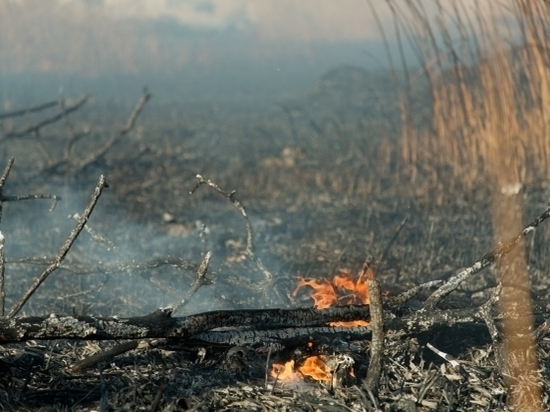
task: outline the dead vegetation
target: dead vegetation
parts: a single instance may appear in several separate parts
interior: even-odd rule
[[[5,195],[4,186],[13,182],[19,190],[43,172],[47,178],[82,183],[90,180],[90,172],[108,165],[110,183],[128,213],[151,224],[137,233],[142,244],[153,243],[163,215],[170,241],[162,252],[139,250],[140,259],[123,260],[104,251],[119,251],[122,242],[110,234],[119,222],[102,211],[88,243],[73,244],[85,227],[106,181],[100,178],[90,203],[54,257],[15,257],[2,253],[0,297],[10,303],[11,311],[0,321],[2,406],[7,409],[52,409],[251,410],[541,410],[549,406],[549,338],[547,229],[534,229],[550,215],[545,207],[549,149],[545,136],[547,101],[547,3],[512,1],[512,8],[501,10],[514,18],[519,31],[488,16],[479,4],[473,12],[457,2],[439,9],[438,25],[430,25],[418,2],[391,2],[399,32],[417,44],[430,99],[427,112],[415,109],[414,81],[421,82],[403,67],[410,87],[401,92],[399,138],[364,136],[365,123],[350,124],[343,118],[320,118],[296,107],[277,108],[281,121],[220,121],[219,129],[208,120],[204,128],[170,130],[164,120],[147,124],[156,132],[175,135],[151,143],[134,123],[150,96],[145,90],[124,127],[103,127],[102,133],[73,124],[74,113],[88,101],[87,95],[73,103],[62,100],[3,115],[3,143],[17,151],[17,139],[40,141],[41,151],[31,154],[39,167],[8,178],[14,162],[9,161],[0,181],[0,202],[37,198],[59,198],[52,194],[12,197]],[[373,295],[369,306],[346,306],[319,310],[298,308],[312,303],[291,295],[297,276],[317,278],[335,273],[339,267],[358,268],[369,253],[384,257],[375,263],[382,296],[373,282],[368,286]],[[99,287],[78,286],[77,276],[93,274],[111,277],[139,275],[150,290],[160,289],[172,308],[145,309],[148,295],[114,286],[108,302],[93,297]],[[286,382],[269,375],[270,363],[292,361],[301,366],[313,355],[331,359],[331,379],[320,382],[304,377],[298,382]],[[51,316],[38,292],[47,277],[56,292],[72,304]],[[330,320],[358,320],[370,320],[371,325],[347,329],[326,326]],[[245,220],[234,222],[212,196],[231,202]],[[4,229],[9,213],[2,217],[1,252],[8,250],[12,235]],[[49,146],[48,128],[62,124],[65,134]],[[282,136],[277,148],[255,140],[257,135]],[[194,175],[200,171],[197,182],[210,188],[188,197]],[[45,265],[34,281],[20,266]],[[239,198],[256,207],[250,215],[233,192],[222,188],[238,186]],[[32,115],[55,108],[60,112],[35,121]],[[173,316],[176,310],[186,310],[190,302],[198,304],[185,316]],[[514,33],[514,43],[505,45],[501,31]],[[194,236],[200,240],[191,247],[181,240]],[[9,120],[22,115],[27,123],[19,126]],[[523,215],[539,216],[524,228]],[[244,143],[251,155],[249,159],[237,150]],[[214,297],[199,293],[211,287],[216,290]],[[114,156],[123,139],[129,147]],[[204,313],[215,304],[227,310]],[[204,222],[209,218],[221,220],[219,227]],[[26,289],[13,279],[26,279],[30,286]],[[90,147],[83,137],[96,133]],[[175,266],[175,274],[161,271]],[[28,314],[16,316],[26,306]],[[353,363],[354,377],[347,373]],[[279,259],[276,267],[269,255]]]

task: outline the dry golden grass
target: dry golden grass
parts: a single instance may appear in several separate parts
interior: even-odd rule
[[[428,118],[419,122],[415,113],[422,111],[412,99],[410,86],[401,92],[402,127],[398,151],[402,174],[406,181],[419,186],[435,187],[448,192],[460,189],[469,190],[487,182],[501,187],[517,183],[527,184],[546,180],[550,169],[550,140],[547,134],[550,104],[550,58],[548,33],[545,29],[550,24],[550,5],[543,1],[508,0],[503,2],[480,3],[473,9],[465,9],[458,0],[446,1],[432,0],[438,13],[433,17],[416,1],[391,2],[401,38],[407,37],[422,63],[422,71],[415,76],[408,70],[409,83],[421,76],[427,80],[430,97]],[[504,154],[503,158],[494,155],[500,152]]]
[[[492,200],[495,243],[521,231],[523,208],[521,197],[505,194],[507,188],[547,181],[550,170],[550,140],[548,134],[550,102],[550,42],[548,28],[550,24],[550,3],[542,0],[506,0],[502,2],[480,2],[472,9],[465,8],[459,0],[434,0],[430,2],[438,12],[432,17],[420,1],[410,0],[389,3],[397,23],[396,33],[407,38],[422,63],[422,74],[427,81],[430,94],[429,117],[419,121],[412,97],[412,75],[404,63],[408,85],[401,94],[401,109],[402,127],[398,150],[402,178],[416,188],[427,188],[438,196],[433,200],[440,203],[447,193],[485,187]],[[506,319],[504,323],[503,370],[509,377],[509,405],[520,410],[540,410],[540,389],[535,379],[521,379],[526,376],[537,376],[536,350],[529,322]],[[514,307],[525,316],[531,313],[529,286],[523,247],[499,265],[500,282],[512,273],[516,283],[524,286],[523,292],[517,288],[505,287],[500,299],[502,307]]]

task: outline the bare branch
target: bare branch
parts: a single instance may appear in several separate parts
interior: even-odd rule
[[[68,114],[77,110],[85,104],[89,99],[91,95],[90,94],[86,94],[74,104],[65,108],[63,112],[48,118],[41,121],[37,124],[33,126],[28,127],[21,131],[14,131],[6,134],[5,137],[10,138],[22,137],[28,135],[32,133],[38,133],[41,128],[48,125],[55,123],[61,119]],[[58,102],[55,103],[58,104]]]
[[[473,276],[512,251],[520,242],[523,238],[535,230],[536,227],[550,216],[550,205],[545,211],[529,224],[518,234],[504,243],[499,245],[493,250],[478,260],[471,266],[461,271],[449,279],[425,301],[423,310],[428,311],[433,310],[442,299],[457,288],[459,284]]]
[[[2,113],[0,115],[0,119],[15,117],[19,117],[30,113],[42,111],[49,108],[54,107],[58,104],[58,101],[52,101],[43,104],[24,109],[22,109],[10,112]]]
[[[384,322],[383,316],[381,292],[379,281],[367,279],[370,301],[370,309],[372,333],[371,346],[371,357],[367,375],[364,382],[365,386],[370,389],[375,397],[378,392],[378,386],[382,369],[382,360],[384,349],[384,332],[383,328]]]
[[[100,233],[99,233],[87,224],[84,229],[90,236],[93,240],[106,246],[108,250],[117,250],[118,248],[112,241]],[[77,221],[78,222],[81,217],[79,213],[76,213],[68,217]]]
[[[137,102],[124,127],[119,132],[114,134],[101,148],[80,162],[76,165],[78,169],[82,169],[95,161],[102,156],[123,136],[133,129],[137,118],[145,106],[147,102],[151,97],[151,95],[145,87],[140,98]]]
[[[259,257],[255,256],[254,249],[253,236],[252,227],[246,210],[241,202],[234,197],[236,191],[228,192],[223,189],[209,179],[205,179],[202,175],[196,174],[197,182],[195,186],[189,193],[192,194],[202,185],[204,184],[212,188],[227,199],[240,211],[244,221],[247,235],[246,255],[255,263],[265,277],[264,283],[257,288],[263,290],[266,286],[272,282],[273,276],[265,266]]]
[[[5,238],[0,230],[0,317],[4,317],[5,311],[5,259],[4,250]]]
[[[193,284],[190,287],[184,298],[174,307],[174,313],[178,311],[181,307],[187,304],[192,297],[202,285],[206,283],[205,276],[207,272],[209,263],[212,256],[212,251],[208,251],[205,255],[201,264],[197,272],[197,277]]]
[[[3,191],[5,183],[13,166],[14,162],[14,158],[13,157],[8,160],[8,163],[5,168],[4,171],[0,177],[0,221],[1,223],[2,214],[3,199],[4,201]]]
[[[37,277],[25,292],[9,313],[7,317],[12,317],[16,315],[36,290],[49,275],[55,270],[56,270],[64,259],[74,242],[87,222],[104,188],[108,187],[105,177],[101,175],[97,185],[91,197],[90,203],[88,205],[76,226],[71,232],[68,238],[62,246],[53,262]]]
[[[108,350],[99,352],[92,355],[74,364],[70,369],[71,372],[78,372],[86,368],[109,359],[120,354],[124,353],[137,348],[140,342],[136,340],[132,340],[118,344],[112,348]]]

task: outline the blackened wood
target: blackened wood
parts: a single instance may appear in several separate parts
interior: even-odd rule
[[[11,112],[1,113],[0,115],[0,119],[3,119],[13,117],[17,117],[29,114],[30,113],[41,111],[58,105],[58,101],[56,100],[35,106],[24,109],[16,110]]]
[[[333,336],[337,335],[347,340],[355,340],[367,338],[371,336],[371,326],[352,327],[339,327],[321,326],[319,327],[300,327],[262,330],[230,330],[210,331],[198,334],[193,337],[194,342],[196,340],[211,344],[221,344],[235,346],[248,346],[260,343],[280,342],[290,340],[297,341],[305,337],[308,338],[323,335]]]
[[[209,312],[180,318],[173,318],[171,308],[157,310],[147,316],[120,319],[89,316],[59,316],[55,315],[36,317],[0,319],[0,343],[16,342],[34,339],[85,339],[90,340],[113,339],[176,338],[188,338],[212,329],[224,327],[249,327],[269,329],[291,327],[325,326],[328,322],[341,321],[366,320],[369,318],[369,306],[359,305],[323,309],[305,308],[284,310],[280,309]]]
[[[382,366],[382,360],[384,348],[384,332],[383,327],[384,323],[382,305],[381,291],[379,282],[375,280],[367,280],[370,300],[370,308],[372,335],[370,353],[371,357],[366,378],[364,383],[372,392],[376,396],[378,392],[378,387]]]
[[[105,177],[101,175],[88,205],[83,213],[76,226],[71,232],[69,236],[60,249],[56,257],[32,283],[27,289],[23,295],[15,304],[7,316],[12,317],[16,315],[36,290],[51,273],[56,270],[64,259],[76,239],[87,222],[104,188],[108,187]]]
[[[136,340],[132,340],[118,344],[112,348],[108,350],[99,352],[92,355],[74,364],[70,369],[71,372],[77,372],[101,362],[112,358],[116,356],[129,351],[137,348],[140,342]]]
[[[471,266],[461,271],[457,274],[453,276],[431,295],[426,301],[423,309],[426,311],[432,311],[442,299],[457,288],[459,284],[468,279],[472,276],[478,273],[512,251],[520,242],[525,236],[534,231],[536,227],[550,216],[550,205],[545,211],[530,223],[518,234],[504,243],[499,245],[493,250],[478,260]]]
[[[41,121],[36,125],[30,126],[25,129],[21,131],[16,131],[8,133],[4,136],[7,138],[23,137],[32,133],[38,133],[41,128],[48,125],[55,123],[60,120],[66,115],[77,110],[81,107],[88,101],[91,96],[89,93],[70,106],[66,107],[63,113],[59,113],[51,117],[45,119]]]

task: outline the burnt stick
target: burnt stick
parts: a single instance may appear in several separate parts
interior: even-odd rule
[[[423,311],[431,311],[437,306],[439,302],[458,287],[460,283],[470,278],[512,251],[520,242],[522,238],[534,231],[536,227],[550,216],[550,204],[545,211],[530,223],[519,233],[504,243],[499,245],[494,249],[479,259],[471,266],[461,271],[449,279],[425,301]]]
[[[19,300],[15,304],[7,316],[10,318],[16,315],[36,290],[51,273],[57,269],[66,256],[74,242],[87,222],[99,199],[104,188],[108,187],[105,177],[101,175],[96,186],[89,203],[75,227],[71,232],[69,236],[60,249],[55,258],[33,282],[27,289]]]
[[[370,353],[371,351],[371,357],[366,377],[364,381],[364,385],[371,390],[375,397],[378,392],[378,387],[382,366],[382,359],[384,351],[384,332],[383,328],[384,322],[383,316],[381,292],[379,281],[367,279],[370,301],[370,308],[372,333]]]

